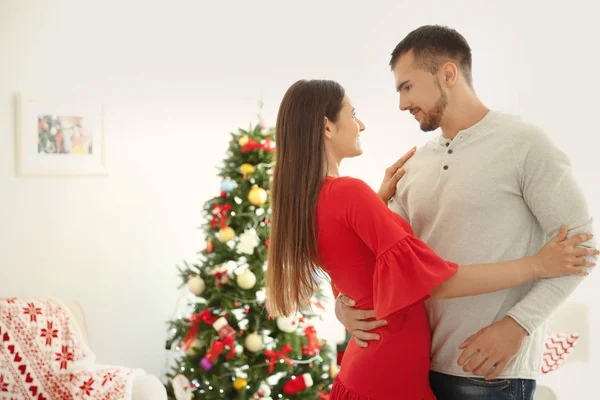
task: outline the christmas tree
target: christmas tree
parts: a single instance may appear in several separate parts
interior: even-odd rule
[[[285,318],[271,318],[265,308],[264,276],[269,242],[270,207],[269,193],[275,150],[274,129],[265,125],[259,114],[259,123],[231,134],[229,148],[218,174],[222,179],[220,194],[206,202],[204,209],[207,221],[203,228],[207,245],[201,250],[199,262],[179,267],[184,293],[192,298],[187,315],[168,322],[171,334],[166,347],[176,354],[174,363],[167,375],[167,389],[170,399],[253,399],[327,399],[337,369],[336,360],[330,347],[317,337],[317,333],[310,321],[317,315],[312,312]],[[322,306],[318,292],[312,300],[315,309]]]

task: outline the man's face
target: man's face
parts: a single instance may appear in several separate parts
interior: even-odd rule
[[[442,123],[443,115],[448,103],[447,95],[443,90],[436,76],[422,68],[417,67],[415,63],[413,51],[411,50],[399,58],[396,63],[393,70],[397,90],[399,94],[399,108],[403,111],[409,111],[419,123],[422,130],[426,132],[436,130]]]

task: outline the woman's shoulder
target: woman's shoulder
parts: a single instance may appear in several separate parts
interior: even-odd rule
[[[381,201],[378,195],[367,183],[360,179],[352,177],[340,177],[338,178],[333,178],[329,190],[329,198],[334,200],[340,208],[344,208],[348,207],[352,208],[371,205],[375,202],[381,202]]]
[[[334,191],[339,193],[354,194],[368,192],[375,194],[374,190],[370,187],[367,183],[360,179],[352,177],[339,177],[339,178],[333,178],[331,187]]]

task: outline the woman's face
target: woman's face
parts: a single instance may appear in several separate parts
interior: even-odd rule
[[[343,100],[341,109],[336,122],[327,120],[325,130],[327,147],[327,151],[331,152],[337,160],[341,161],[344,158],[354,157],[362,154],[363,151],[360,142],[360,133],[365,130],[364,124],[356,117],[356,113],[354,107],[346,95]]]

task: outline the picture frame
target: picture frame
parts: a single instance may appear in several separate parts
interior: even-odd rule
[[[54,100],[41,97],[33,97],[20,93],[16,97],[16,136],[15,144],[17,177],[82,176],[107,175],[105,140],[103,121],[103,105],[79,100]]]

